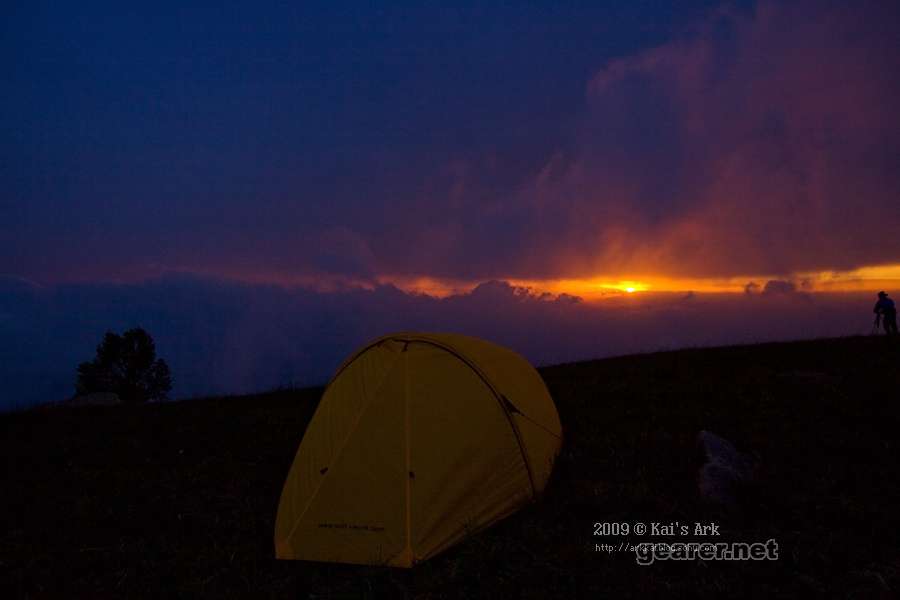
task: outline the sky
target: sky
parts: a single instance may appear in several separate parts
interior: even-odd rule
[[[286,383],[323,383],[347,352],[390,329],[457,330],[506,343],[538,364],[688,345],[859,333],[867,327],[876,290],[900,290],[900,10],[894,2],[702,2],[393,3],[299,3],[161,2],[143,7],[87,1],[63,6],[34,2],[5,7],[0,29],[0,346],[8,396],[0,406],[26,404],[71,395],[75,363],[89,358],[105,330],[145,324],[176,372],[175,396],[252,391]]]

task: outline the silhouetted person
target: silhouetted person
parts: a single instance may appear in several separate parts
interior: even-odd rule
[[[885,332],[889,335],[895,335],[898,333],[897,320],[897,313],[895,305],[892,299],[888,298],[888,294],[881,290],[878,294],[878,300],[874,307],[873,312],[880,317]]]

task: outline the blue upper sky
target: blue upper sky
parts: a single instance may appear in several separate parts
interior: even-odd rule
[[[710,14],[715,2],[455,3],[280,3],[158,2],[137,9],[129,3],[20,3],[6,8],[3,20],[0,113],[0,215],[5,227],[0,242],[0,271],[37,280],[114,278],[141,264],[181,264],[184,254],[205,258],[215,271],[219,241],[249,227],[248,246],[324,227],[348,224],[363,232],[398,197],[419,194],[422,181],[461,157],[492,157],[501,164],[492,171],[491,190],[506,190],[537,169],[554,150],[565,147],[584,108],[586,83],[608,61],[665,43]]]

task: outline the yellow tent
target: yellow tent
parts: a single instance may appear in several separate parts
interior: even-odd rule
[[[507,349],[476,338],[453,334],[397,333],[372,341],[347,359],[329,384],[303,438],[282,491],[275,527],[276,558],[409,567],[446,549],[470,533],[494,523],[537,497],[544,488],[561,445],[562,431],[555,406],[539,374],[523,357]]]

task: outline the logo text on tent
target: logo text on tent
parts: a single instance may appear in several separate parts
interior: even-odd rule
[[[363,524],[333,523],[322,522],[324,523],[318,523],[318,528],[335,529],[345,529],[365,531],[380,532],[385,531],[384,527],[379,525]]]

